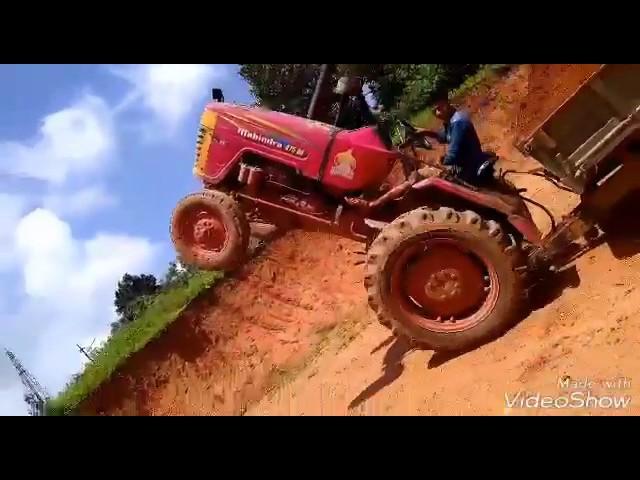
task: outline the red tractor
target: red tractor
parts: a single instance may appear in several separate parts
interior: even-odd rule
[[[220,90],[214,90],[214,101],[207,106],[201,118],[194,172],[203,182],[204,189],[183,199],[176,208],[171,223],[172,240],[181,259],[203,269],[233,270],[246,259],[251,234],[261,235],[260,226],[269,225],[281,231],[297,228],[329,232],[364,243],[367,253],[364,283],[370,305],[382,324],[435,350],[461,350],[486,342],[506,330],[517,318],[527,286],[525,274],[552,265],[572,237],[583,235],[595,221],[577,209],[544,240],[518,190],[493,178],[482,186],[469,185],[445,173],[424,176],[413,152],[431,147],[422,135],[405,121],[402,145],[395,149],[383,124],[350,130],[274,111],[225,103]],[[405,179],[392,187],[386,181],[397,161],[402,163]],[[582,176],[580,185],[592,193],[594,182],[602,178],[599,172],[596,177]],[[562,180],[557,174],[547,173],[552,182]],[[494,159],[481,167],[492,171]],[[574,110],[585,102],[574,101]],[[558,129],[558,140],[567,130]],[[530,143],[524,148],[531,154]],[[588,205],[598,205],[597,198]]]

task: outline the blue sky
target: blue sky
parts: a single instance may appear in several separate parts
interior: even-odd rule
[[[84,359],[74,346],[106,338],[113,315],[113,292],[118,279],[125,273],[150,272],[160,276],[175,256],[168,237],[168,223],[172,209],[180,198],[200,187],[192,175],[198,119],[213,86],[222,87],[227,101],[250,103],[252,99],[247,86],[237,73],[237,65],[0,65],[0,276],[0,346],[12,349],[27,367],[52,394],[60,390],[72,374],[80,370]],[[26,415],[19,379],[5,357],[0,355],[0,415]]]

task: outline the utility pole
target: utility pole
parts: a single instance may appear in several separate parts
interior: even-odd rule
[[[78,344],[77,345],[77,346],[79,350],[89,361],[93,361],[94,359],[85,349],[85,348]]]
[[[45,389],[41,386],[35,378],[22,364],[17,358],[14,353],[5,348],[5,353],[14,367],[17,371],[25,390],[25,395],[24,397],[30,408],[30,416],[44,416],[44,406],[49,397],[49,395]]]
[[[307,118],[312,119],[317,117],[317,108],[320,101],[321,105],[327,95],[327,87],[331,87],[326,83],[331,80],[331,75],[335,70],[336,64],[321,64],[320,73],[312,99],[308,111]]]

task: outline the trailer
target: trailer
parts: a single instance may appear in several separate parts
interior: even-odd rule
[[[529,263],[533,267],[545,265],[556,268],[563,257],[569,244],[581,239],[588,243],[601,234],[600,225],[610,220],[613,209],[633,193],[640,190],[640,64],[604,64],[592,75],[561,105],[546,118],[531,134],[515,146],[525,155],[534,158],[544,167],[547,178],[562,187],[580,196],[580,204],[568,215],[532,250]]]

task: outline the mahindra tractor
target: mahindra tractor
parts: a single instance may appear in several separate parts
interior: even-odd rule
[[[532,218],[528,204],[549,210],[527,198],[494,168],[497,157],[489,153],[477,176],[484,181],[472,185],[464,182],[442,167],[419,168],[418,153],[432,148],[425,136],[407,122],[402,122],[400,141],[394,141],[389,126],[377,121],[356,129],[341,128],[338,120],[331,124],[256,107],[225,103],[221,90],[213,89],[213,100],[202,113],[195,156],[194,174],[202,181],[203,189],[179,201],[171,221],[171,236],[180,259],[203,269],[235,270],[247,259],[250,237],[264,238],[276,231],[285,232],[296,228],[328,232],[363,243],[366,256],[364,282],[368,301],[380,322],[392,331],[435,350],[463,350],[488,341],[503,333],[519,318],[527,291],[534,281],[566,264],[573,246],[589,243],[603,232],[598,226],[613,207],[640,184],[640,65],[605,65],[517,147],[540,162],[543,167],[526,173],[541,176],[559,187],[582,196],[579,206],[559,222],[552,218],[552,230],[544,237]],[[394,183],[387,179],[396,164],[402,167],[402,178]],[[346,87],[338,93],[352,95]]]

